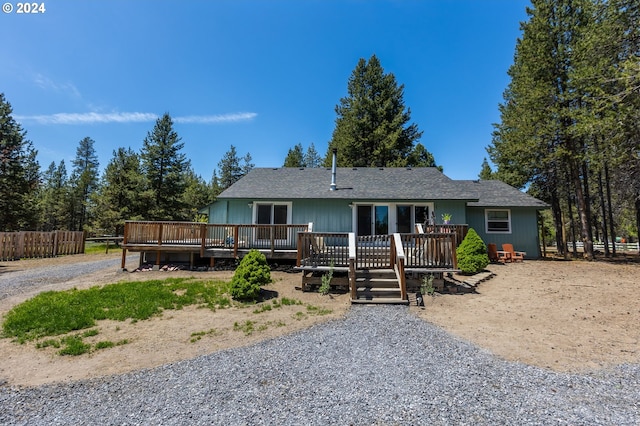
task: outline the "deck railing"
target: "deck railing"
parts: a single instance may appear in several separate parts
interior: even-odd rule
[[[357,236],[354,245],[356,253],[356,269],[388,269],[394,267],[400,248],[403,256],[403,267],[408,268],[437,269],[457,269],[457,260],[455,250],[457,246],[457,233],[431,233],[417,234],[400,234],[367,236]],[[347,233],[332,233],[304,232],[298,234],[298,266],[342,267],[347,266],[349,261],[348,248],[349,241]],[[399,238],[399,243],[395,243],[395,235]]]
[[[348,267],[350,258],[350,233],[314,232],[299,232],[297,244],[298,251],[297,266],[310,267]]]
[[[446,233],[452,233],[456,234],[456,244],[459,245],[464,239],[468,231],[469,226],[465,224],[442,224],[440,225],[431,225],[421,226],[423,230],[423,233],[429,234]],[[417,233],[421,233],[419,230]]]
[[[405,251],[403,247],[403,243],[401,238],[401,234],[396,233],[391,240],[391,263],[393,266],[394,271],[398,280],[402,300],[407,300],[406,278],[404,269],[405,261]]]
[[[160,250],[172,247],[191,247],[200,250],[202,257],[207,249],[226,249],[233,252],[235,257],[240,249],[254,249],[275,251],[280,250],[296,250],[297,232],[304,232],[308,230],[309,224],[273,225],[229,224],[211,224],[192,222],[155,221],[126,221],[125,226],[123,243],[123,248],[133,248],[138,250],[144,248]]]
[[[457,269],[457,263],[456,250],[457,244],[457,237],[455,233],[427,233],[423,234],[400,234],[406,257],[405,267],[410,268],[437,269]]]

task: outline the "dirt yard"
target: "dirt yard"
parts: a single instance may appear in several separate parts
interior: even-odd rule
[[[462,338],[470,341],[503,358],[560,371],[576,372],[607,367],[622,363],[640,363],[640,294],[637,290],[640,283],[640,264],[636,262],[528,261],[523,263],[489,266],[496,276],[479,284],[475,293],[437,295],[425,298],[426,308],[411,306],[412,312]],[[86,339],[119,341],[126,338],[131,343],[77,357],[58,356],[55,349],[36,349],[33,343],[19,345],[7,339],[0,339],[0,353],[4,354],[0,368],[0,383],[29,386],[101,376],[152,367],[213,352],[221,349],[246,345],[306,328],[314,324],[343,316],[349,308],[348,296],[343,294],[325,295],[300,292],[300,275],[295,273],[273,272],[274,283],[269,286],[278,296],[299,299],[304,305],[288,306],[254,314],[255,307],[216,310],[189,308],[179,311],[165,311],[162,316],[140,322],[101,322],[98,336]],[[44,286],[32,292],[0,300],[0,316],[13,306],[41,291],[80,288],[126,280],[141,280],[177,276],[230,279],[232,272],[149,272],[127,273],[116,269],[100,271],[65,283]],[[79,255],[50,259],[0,263],[0,272],[88,260],[88,256]],[[234,323],[242,324],[248,320],[253,322],[254,331],[250,334],[234,329]],[[332,314],[319,316],[307,311],[306,305],[330,309]],[[119,255],[91,255],[92,261]]]

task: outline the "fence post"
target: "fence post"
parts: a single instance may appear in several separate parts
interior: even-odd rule
[[[54,236],[52,255],[54,257],[56,257],[58,252],[58,231],[56,230],[52,232],[54,233],[53,238]]]

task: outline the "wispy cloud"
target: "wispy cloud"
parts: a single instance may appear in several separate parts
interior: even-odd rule
[[[46,115],[39,115],[25,116],[17,115],[13,117],[20,122],[32,122],[45,125],[54,124],[64,124],[68,125],[91,124],[120,123],[128,123],[151,122],[157,120],[159,116],[153,113],[132,112],[104,113],[89,112],[87,113],[61,113]],[[172,117],[175,123],[212,124],[231,122],[249,121],[256,117],[257,113],[229,113],[231,114],[198,116]]]
[[[42,89],[45,90],[49,90],[57,92],[69,94],[76,98],[81,98],[81,93],[74,84],[69,82],[65,83],[61,83],[55,82],[47,76],[38,73],[34,77],[34,83]]]
[[[210,124],[230,122],[248,121],[251,120],[258,115],[255,113],[234,113],[230,114],[217,115],[201,116],[195,116],[175,117],[173,120],[177,123],[187,123]]]
[[[135,112],[129,113],[100,113],[90,112],[88,113],[60,113],[48,115],[21,116],[16,114],[15,119],[21,122],[34,122],[40,124],[85,124],[108,123],[119,123],[146,122],[156,120],[158,116],[156,114]]]

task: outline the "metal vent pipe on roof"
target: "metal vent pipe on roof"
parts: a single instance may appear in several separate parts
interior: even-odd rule
[[[337,148],[333,148],[332,163],[332,178],[330,188],[331,192],[336,190],[336,177],[337,165],[336,167],[337,159]]]

